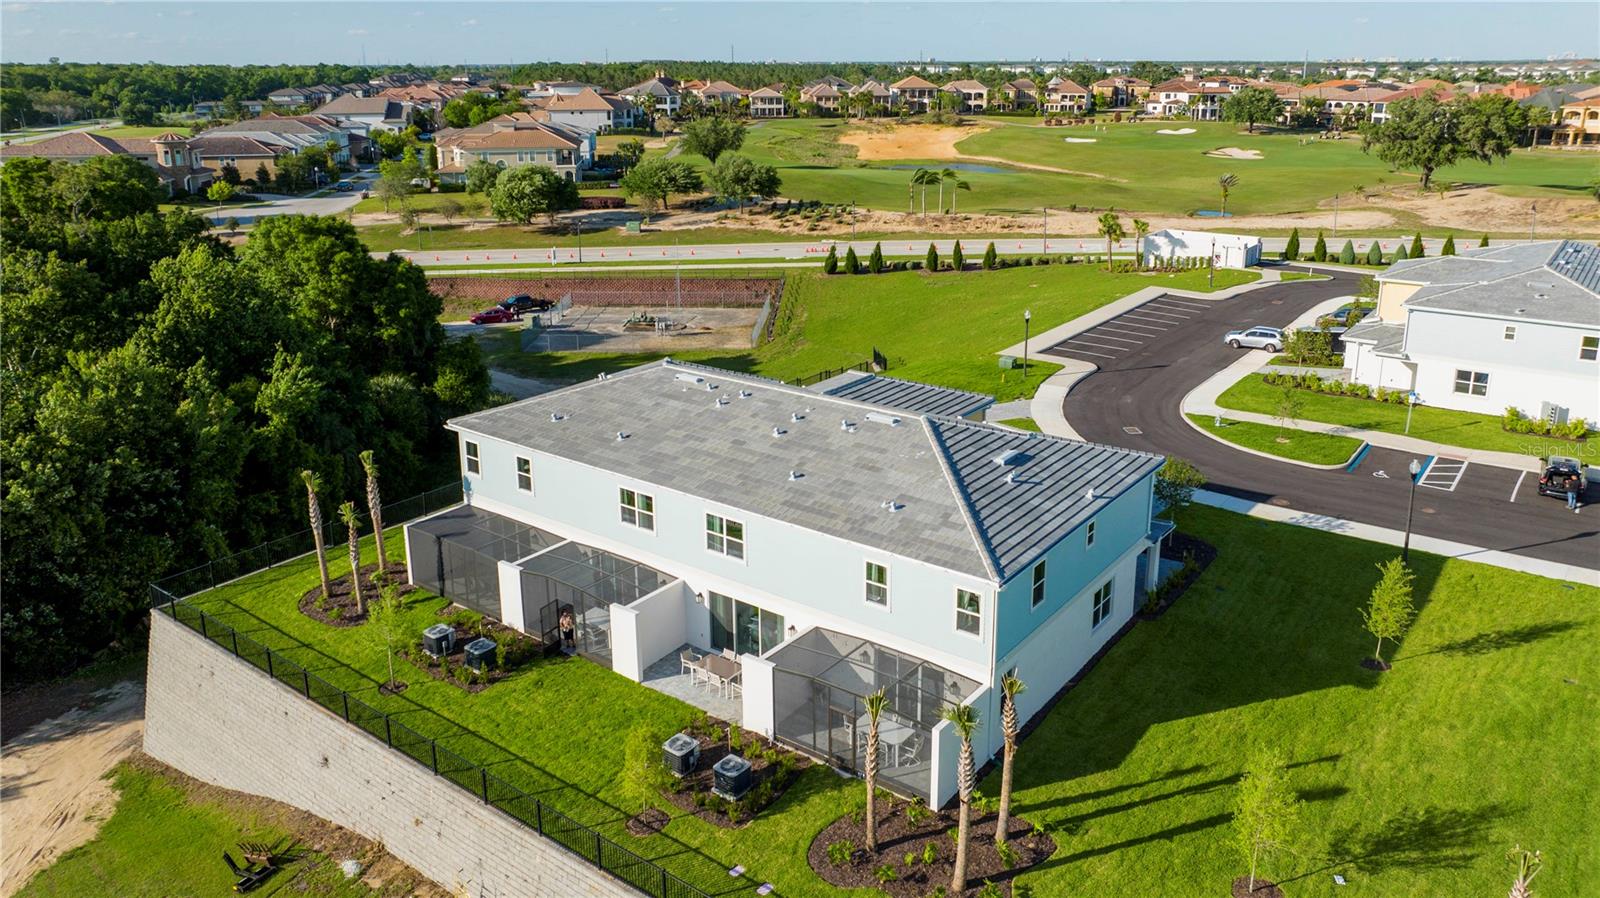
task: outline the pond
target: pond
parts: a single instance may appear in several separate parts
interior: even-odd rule
[[[1196,217],[1216,218],[1227,217],[1232,217],[1232,213],[1228,213],[1223,211],[1206,209],[1204,210],[1195,210],[1192,214]]]
[[[936,170],[947,168],[960,172],[975,173],[1017,173],[1017,169],[988,165],[952,162],[939,165],[925,165],[903,164],[890,165],[883,167],[892,170],[914,170],[925,168]]]

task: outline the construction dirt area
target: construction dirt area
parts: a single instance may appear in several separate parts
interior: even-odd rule
[[[573,305],[554,326],[539,328],[536,333],[524,338],[525,351],[627,353],[720,349],[749,349],[752,345],[752,334],[762,311],[758,308],[700,308],[656,305],[636,307]]]
[[[874,127],[858,127],[839,135],[838,142],[857,147],[857,158],[866,161],[889,161],[905,159],[951,159],[964,158],[954,145],[961,140],[985,132],[989,128],[978,126],[920,125],[910,126],[882,125]]]

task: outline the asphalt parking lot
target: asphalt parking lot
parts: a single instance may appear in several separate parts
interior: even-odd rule
[[[1162,296],[1043,350],[1040,355],[1076,359],[1102,365],[1138,352],[1146,345],[1198,317],[1210,307],[1204,302]]]

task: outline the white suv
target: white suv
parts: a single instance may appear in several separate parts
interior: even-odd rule
[[[1284,344],[1284,335],[1280,329],[1269,327],[1252,327],[1247,329],[1228,332],[1224,339],[1225,343],[1234,348],[1264,349],[1270,352],[1277,352]]]

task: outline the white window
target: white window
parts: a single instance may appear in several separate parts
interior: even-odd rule
[[[1454,392],[1460,394],[1467,394],[1475,396],[1486,396],[1490,376],[1485,372],[1476,372],[1459,369],[1455,371]]]
[[[516,457],[516,473],[518,490],[529,493],[533,493],[533,481],[531,463],[531,459],[524,457]]]
[[[1085,548],[1092,548],[1095,543],[1096,531],[1096,522],[1092,520],[1086,525]]]
[[[1111,614],[1113,601],[1113,581],[1108,581],[1094,593],[1092,609],[1092,628],[1096,628]]]
[[[889,576],[887,566],[868,561],[865,565],[865,599],[870,603],[887,607],[889,598]]]
[[[706,543],[708,550],[742,560],[745,556],[745,536],[744,525],[740,522],[709,513],[706,516]]]
[[[1505,326],[1503,334],[1503,339],[1506,341],[1515,341],[1517,333],[1517,329],[1516,326]]]
[[[479,445],[475,442],[471,441],[465,441],[465,459],[466,469],[469,474],[481,474],[481,469]]]
[[[647,530],[654,531],[654,510],[653,497],[622,487],[619,491],[620,501],[620,518],[623,523],[635,526]]]
[[[1580,360],[1595,361],[1600,357],[1600,336],[1582,336],[1580,346]]]
[[[1031,603],[1033,607],[1039,606],[1045,599],[1046,562],[1042,559],[1032,569],[1032,582]]]
[[[981,596],[977,593],[962,589],[956,589],[956,629],[961,632],[969,633],[975,635],[981,635]]]

